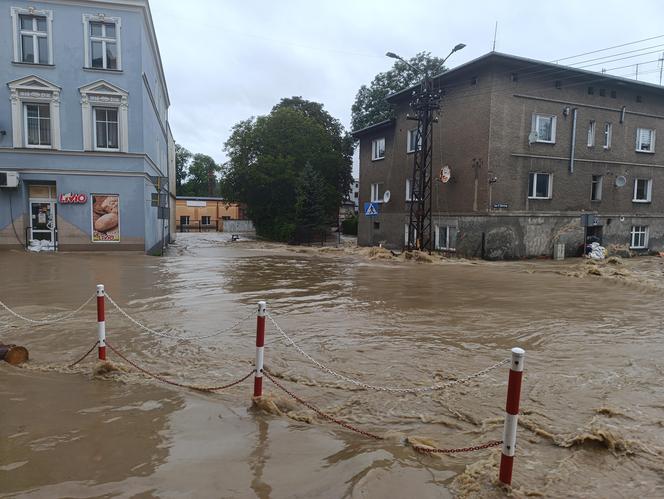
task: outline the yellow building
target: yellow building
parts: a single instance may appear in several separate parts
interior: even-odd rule
[[[226,220],[246,220],[244,205],[225,201],[223,198],[213,197],[199,197],[177,196],[175,214],[177,231],[187,231],[210,230],[223,231],[223,222]]]

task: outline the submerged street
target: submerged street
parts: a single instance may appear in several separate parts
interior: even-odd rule
[[[576,259],[561,261],[486,262],[454,259],[414,262],[356,249],[302,248],[248,241],[231,242],[224,234],[182,234],[162,258],[126,253],[46,253],[4,252],[0,258],[0,300],[20,314],[34,319],[78,308],[102,282],[111,298],[135,320],[173,339],[142,330],[107,303],[106,324],[108,342],[137,364],[170,380],[197,385],[224,385],[248,374],[254,366],[256,302],[264,299],[273,318],[306,353],[338,373],[376,386],[421,387],[461,379],[506,359],[513,346],[526,350],[512,494],[517,497],[654,497],[664,495],[664,413],[662,307],[664,258],[650,257],[596,264]],[[503,494],[496,477],[501,448],[448,456],[417,454],[405,439],[438,447],[469,447],[502,438],[508,368],[506,364],[466,383],[415,395],[366,390],[322,372],[286,342],[269,319],[266,331],[265,366],[279,383],[332,416],[387,438],[377,442],[328,423],[264,379],[265,404],[251,409],[252,379],[215,395],[166,386],[139,373],[109,350],[109,363],[100,369],[94,355],[71,369],[67,366],[86,352],[97,339],[94,302],[71,319],[47,325],[32,325],[0,309],[0,343],[15,343],[29,348],[31,361],[20,369],[0,362],[0,397],[0,495],[11,497],[171,497],[191,494],[196,497],[494,497]],[[212,334],[244,319],[237,328],[192,343],[179,338]]]

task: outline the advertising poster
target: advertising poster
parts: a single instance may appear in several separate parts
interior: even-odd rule
[[[119,211],[119,195],[115,194],[91,194],[92,216],[92,242],[120,242]]]

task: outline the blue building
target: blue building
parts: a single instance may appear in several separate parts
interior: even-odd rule
[[[0,248],[23,246],[45,249],[78,250],[137,250],[157,254],[170,239],[171,228],[175,229],[174,208],[169,215],[168,205],[175,206],[175,162],[174,143],[168,122],[169,98],[148,0],[97,0],[93,1],[47,0],[28,2],[20,0],[0,0]]]

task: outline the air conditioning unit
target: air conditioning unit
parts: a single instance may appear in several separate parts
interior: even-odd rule
[[[19,176],[18,172],[10,171],[0,171],[0,188],[14,188],[18,187],[19,181]]]

